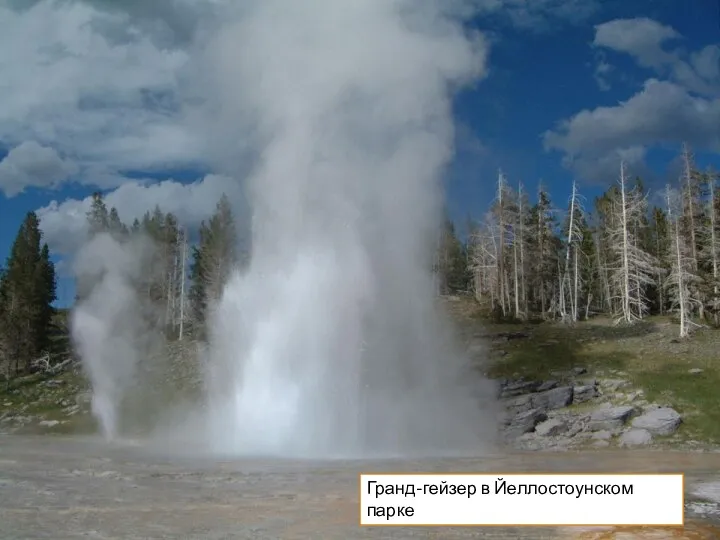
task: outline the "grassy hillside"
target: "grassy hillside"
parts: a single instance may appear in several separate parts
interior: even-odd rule
[[[685,437],[704,442],[720,443],[720,329],[702,329],[688,339],[677,339],[678,328],[669,317],[652,317],[633,326],[615,326],[610,319],[596,319],[570,326],[549,322],[507,324],[493,323],[484,311],[468,298],[460,298],[448,304],[451,313],[464,324],[466,331],[472,328],[489,337],[490,359],[489,374],[496,378],[514,378],[523,377],[541,380],[552,378],[554,372],[561,372],[580,366],[587,368],[590,375],[626,379],[634,387],[642,390],[649,401],[673,407],[684,416],[683,433]],[[507,332],[527,334],[527,337],[509,340],[504,337],[493,337]]]

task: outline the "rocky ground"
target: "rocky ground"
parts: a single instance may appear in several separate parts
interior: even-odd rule
[[[28,434],[41,432],[48,433],[66,433],[87,432],[95,427],[89,413],[91,394],[78,364],[66,364],[63,368],[50,372],[38,373],[15,380],[10,388],[0,391],[0,433]]]
[[[542,381],[521,379],[500,381],[500,396],[506,412],[502,420],[506,442],[518,448],[529,450],[563,450],[587,447],[603,448],[611,446],[628,447],[667,446],[672,445],[692,449],[708,449],[707,445],[697,441],[675,437],[682,423],[682,415],[671,407],[648,402],[642,389],[634,388],[622,372],[597,373],[589,377],[586,367],[578,367],[571,371],[554,373],[556,378]]]
[[[512,447],[525,450],[569,450],[629,447],[659,450],[672,449],[699,452],[718,452],[720,447],[720,330],[708,329],[682,341],[676,337],[677,329],[671,320],[655,318],[629,327],[618,326],[607,320],[593,320],[572,326],[549,322],[492,323],[478,316],[476,309],[467,299],[457,298],[446,303],[450,312],[459,323],[460,334],[477,369],[497,382],[497,394],[504,407],[501,423],[505,441]]]

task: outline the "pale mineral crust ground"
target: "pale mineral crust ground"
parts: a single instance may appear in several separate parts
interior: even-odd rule
[[[720,454],[622,451],[543,453],[516,453],[469,459],[437,459],[359,462],[308,462],[259,459],[225,460],[170,456],[166,453],[129,445],[109,445],[95,438],[43,436],[27,437],[9,435],[0,437],[0,538],[63,540],[73,538],[110,539],[311,539],[315,540],[501,538],[524,539],[582,538],[593,539],[671,538],[706,539],[720,538],[720,529],[713,527],[720,522]],[[514,472],[685,472],[687,492],[686,517],[688,525],[684,530],[603,530],[512,528],[359,528],[358,523],[358,472],[427,471],[507,473]]]

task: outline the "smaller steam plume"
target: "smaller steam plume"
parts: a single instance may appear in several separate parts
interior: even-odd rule
[[[75,274],[78,278],[78,302],[73,312],[71,322],[72,337],[92,386],[92,411],[104,436],[109,439],[118,437],[122,426],[120,421],[123,402],[134,383],[138,364],[150,338],[143,322],[141,302],[134,285],[142,275],[144,256],[151,247],[148,241],[140,237],[121,243],[105,232],[95,236],[80,249],[74,264]]]

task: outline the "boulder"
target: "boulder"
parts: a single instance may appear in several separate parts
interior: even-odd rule
[[[574,387],[573,392],[573,403],[581,403],[589,401],[594,398],[597,397],[598,393],[596,387],[593,385],[583,385]]]
[[[515,398],[508,399],[505,403],[505,407],[510,413],[514,415],[523,412],[525,412],[533,408],[530,394],[526,394]]]
[[[605,430],[612,431],[622,427],[634,412],[634,407],[628,406],[622,406],[618,407],[601,407],[592,412],[588,424],[589,431],[598,431]]]
[[[537,392],[544,392],[552,389],[557,387],[559,383],[555,380],[547,380],[549,381],[545,381],[537,388]]]
[[[556,436],[566,432],[568,429],[567,423],[559,419],[556,418],[547,420],[538,424],[535,428],[536,433],[541,436]]]
[[[534,392],[540,385],[540,383],[533,381],[512,381],[502,387],[501,392],[501,397],[505,398],[518,396]]]
[[[533,408],[547,410],[563,408],[571,404],[573,399],[573,388],[568,386],[564,387],[559,387],[544,392],[534,393],[531,397]]]
[[[650,434],[663,436],[668,435],[672,435],[679,427],[682,421],[681,415],[673,409],[668,407],[664,407],[651,410],[635,418],[632,422],[632,427],[648,431]]]
[[[544,411],[537,409],[531,409],[531,410],[520,413],[513,418],[507,430],[508,434],[515,437],[534,431],[537,424],[546,420],[547,416]]]
[[[652,436],[650,432],[644,429],[637,429],[633,428],[623,433],[619,438],[618,444],[622,447],[639,446],[647,445],[652,443]]]

